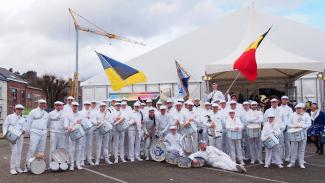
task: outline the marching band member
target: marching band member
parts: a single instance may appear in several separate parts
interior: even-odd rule
[[[96,112],[97,110],[97,101],[93,100],[89,102],[91,103],[90,109],[92,112]]]
[[[177,134],[177,127],[175,126],[170,126],[169,129],[170,129],[170,133],[165,137],[164,136],[164,141],[166,145],[167,151],[177,151],[181,157],[182,156],[185,154],[183,152],[181,143],[182,137],[178,132]]]
[[[289,128],[301,128],[303,131],[304,135],[304,139],[299,141],[291,141],[291,150],[290,163],[286,166],[289,167],[293,167],[295,164],[297,158],[300,168],[305,168],[304,163],[305,163],[304,158],[306,144],[307,138],[307,130],[311,125],[311,119],[308,113],[306,113],[304,109],[305,107],[303,103],[300,103],[295,106],[295,110],[296,110],[292,115],[290,122],[288,125]]]
[[[74,97],[70,96],[68,96],[67,100],[67,104],[65,104],[63,108],[63,111],[66,115],[68,113],[72,113],[72,106],[71,105],[74,100]]]
[[[178,130],[179,134],[180,132],[181,134],[180,123],[185,121],[184,113],[183,112],[182,107],[182,103],[178,102],[176,102],[175,107],[172,113],[171,114],[172,119],[173,117],[172,123],[169,125],[174,126],[176,126]]]
[[[193,109],[195,112],[200,113],[201,113],[203,109],[200,105],[200,101],[201,102],[199,98],[195,98],[193,101],[194,106]],[[207,103],[209,103],[208,101]]]
[[[210,116],[211,118],[212,112],[211,107],[211,103],[207,102],[205,102],[204,107],[198,115],[200,116],[200,122],[197,127],[198,127],[199,132],[201,130],[202,130],[202,132],[201,134],[199,133],[199,141],[202,140],[206,141],[207,143],[209,139],[208,134],[208,126],[203,124],[207,121],[207,116]]]
[[[125,133],[125,129],[120,129],[116,126],[119,125],[123,125],[119,123],[121,123],[126,122],[124,123],[128,123],[127,118],[126,120],[128,114],[125,112],[121,110],[121,103],[115,103],[116,111],[112,113],[111,118],[111,122],[113,125],[113,148],[114,156],[115,160],[114,163],[118,163],[118,154],[120,157],[122,162],[126,162],[124,156],[124,143]]]
[[[172,99],[168,98],[170,99],[167,99],[166,103],[167,111],[168,114],[171,114],[174,108],[173,107],[173,103]]]
[[[218,109],[219,105],[215,103],[213,103],[212,106],[212,112],[210,116],[208,117],[208,121],[206,122],[205,120],[204,124],[207,128],[208,126],[208,138],[209,146],[213,146],[221,150],[222,150],[223,146],[222,144],[223,140],[222,141],[223,123],[224,123],[223,120],[224,120],[222,115],[220,114]]]
[[[319,109],[317,103],[312,103],[311,108],[311,115],[312,125],[310,129],[308,131],[308,136],[310,136],[317,149],[316,153],[320,154],[318,155],[322,155],[324,154],[324,150],[323,146],[325,145],[321,142],[320,138],[325,131],[324,132],[325,122],[325,113]]]
[[[246,171],[245,167],[243,165],[237,164],[226,154],[220,150],[215,147],[206,145],[206,142],[202,141],[200,141],[199,146],[199,151],[190,155],[189,158],[195,163],[197,163],[195,158],[198,157],[202,157],[208,165],[213,167],[231,171],[239,171],[245,173]]]
[[[290,160],[290,143],[289,136],[287,130],[287,125],[290,121],[290,118],[293,113],[293,112],[292,108],[288,106],[289,98],[286,96],[282,96],[281,99],[281,106],[279,106],[279,108],[282,114],[282,121],[286,126],[284,132],[283,130],[283,134],[284,140],[283,138],[284,146],[284,151],[282,152],[284,157],[285,161],[289,162]]]
[[[156,123],[155,110],[153,107],[149,109],[148,114],[145,115],[144,122],[144,132],[145,150],[145,154],[146,160],[149,160],[150,158],[149,153],[149,149],[151,146],[152,142],[154,138],[156,126]]]
[[[247,130],[248,120],[249,116],[251,112],[250,106],[250,102],[246,101],[244,101],[242,105],[243,106],[243,110],[242,110],[240,118],[243,124],[243,129],[242,146],[243,146],[242,150],[243,156],[245,160],[251,159],[252,161],[252,157],[250,157],[249,139]]]
[[[84,162],[87,158],[87,162],[91,165],[95,165],[94,164],[92,160],[93,140],[93,135],[94,127],[96,123],[96,116],[94,112],[93,113],[94,108],[92,109],[90,109],[91,105],[94,106],[96,106],[96,102],[95,105],[87,101],[85,103],[84,101],[84,106],[80,113],[82,117],[81,125],[84,126],[93,126],[89,129],[84,131],[86,132],[84,136],[81,140],[81,166],[85,166]]]
[[[111,99],[110,103],[111,101],[109,108],[108,106],[107,110],[109,113],[113,113],[116,109],[115,110],[116,99]]]
[[[142,160],[140,157],[140,144],[143,134],[142,128],[143,120],[143,113],[139,110],[140,108],[140,104],[139,102],[135,102],[134,104],[134,108],[131,114],[130,120],[129,122],[130,126],[128,128],[128,139],[129,153],[128,153],[130,161],[133,162],[135,159],[139,161],[143,161]]]
[[[122,100],[122,102],[126,103],[126,109],[131,112],[132,110],[132,108],[131,107],[127,105],[128,99],[125,97],[123,97]],[[122,103],[122,105],[123,105],[123,104]]]
[[[156,134],[160,137],[165,137],[167,135],[169,127],[170,121],[172,120],[170,116],[170,115],[167,114],[167,109],[164,105],[160,107],[160,111],[157,115],[156,118],[157,119],[156,124]]]
[[[51,113],[50,111],[49,116],[50,136],[50,145],[49,162],[51,162],[54,160],[53,159],[52,155],[55,150],[59,148],[66,148],[66,140],[67,142],[66,135],[66,131],[64,125],[64,118],[63,111],[61,110],[64,103],[60,101],[56,101],[54,104],[54,108],[55,108]]]
[[[74,141],[69,136],[69,146],[68,144],[69,150],[69,156],[70,166],[69,170],[73,171],[74,169],[75,164],[78,170],[84,169],[80,166],[81,158],[80,159],[81,151],[81,139]],[[78,110],[79,105],[77,102],[73,102],[71,103],[72,109],[72,113],[66,115],[65,118],[64,125],[68,132],[68,133],[74,130],[75,125],[80,125],[82,120],[82,116],[80,112]]]
[[[225,100],[225,98],[223,94],[221,93],[223,92],[218,91],[218,87],[217,83],[212,83],[212,91],[207,97],[207,101],[211,102],[217,100]]]
[[[219,106],[218,108],[218,112],[222,117],[223,121],[222,119],[223,125],[222,123],[223,127],[222,125],[223,129],[222,138],[223,149],[222,147],[223,152],[227,153],[228,155],[229,151],[229,146],[228,142],[227,133],[225,126],[225,119],[228,115],[226,105],[227,107],[227,104],[225,100],[220,100]]]
[[[262,159],[262,143],[260,137],[260,136],[258,137],[249,137],[249,145],[251,161],[251,164],[253,164],[257,161],[260,163],[258,164],[263,164]],[[263,114],[261,111],[257,110],[257,107],[258,105],[256,101],[252,101],[251,104],[251,109],[247,119],[248,125],[254,124],[260,128],[263,121]]]
[[[42,99],[41,99],[39,100],[38,101],[38,108],[34,109],[29,113],[27,121],[28,123],[28,129],[30,133],[30,141],[26,161],[27,162],[33,157],[36,151],[43,153],[45,152],[46,142],[48,123],[48,114],[45,110],[46,106],[46,101]]]
[[[12,125],[22,131],[23,131],[23,135],[21,135],[18,139],[15,144],[10,144],[11,149],[10,168],[10,174],[15,175],[18,173],[22,173],[23,171],[20,166],[21,162],[21,156],[24,138],[24,136],[26,129],[27,125],[26,124],[26,120],[22,117],[22,113],[25,107],[20,104],[16,104],[15,107],[14,113],[7,116],[3,124],[3,134],[6,134],[7,132],[8,127]]]
[[[144,109],[146,114],[147,114],[149,109],[154,106],[153,105],[152,98],[151,100],[150,98],[146,100],[146,105],[148,106],[144,107]]]
[[[230,156],[235,163],[237,158],[238,162],[239,161],[241,165],[244,165],[242,152],[241,141],[240,139],[231,139],[231,137],[229,137],[229,144],[230,152]],[[236,117],[236,112],[233,110],[229,110],[229,114],[226,119],[226,128],[229,132],[229,130],[234,131],[242,131],[243,127],[243,125],[239,117],[237,115]]]
[[[276,120],[277,120],[276,116],[273,112],[269,112],[267,115],[267,120],[265,123],[261,132],[261,140],[263,141],[265,140],[271,135],[277,136],[281,134],[280,125]],[[279,148],[278,143],[271,148],[265,148],[265,153],[266,151],[265,158],[265,168],[269,168],[270,164],[273,162],[275,162],[279,168],[283,168],[282,163],[282,161],[279,152]]]
[[[185,135],[192,136],[193,140],[192,144],[190,145],[193,147],[193,151],[195,152],[199,149],[197,149],[198,145],[198,137],[197,124],[199,120],[199,116],[197,114],[193,109],[194,105],[192,101],[188,101],[187,104],[187,108],[188,109],[184,110],[184,114],[185,120],[181,122],[180,120],[180,125],[182,128],[182,134]],[[189,134],[185,134],[185,128],[193,128],[193,133]]]
[[[103,135],[101,134],[97,131],[96,136],[96,156],[95,165],[98,165],[100,160],[100,157],[103,156],[105,160],[108,164],[112,164],[112,163],[109,159],[109,151],[111,146],[108,145],[111,144],[111,133],[107,133]],[[110,123],[109,119],[109,115],[110,113],[105,111],[106,104],[104,103],[100,103],[99,105],[99,109],[96,114],[96,126],[98,126],[103,123],[108,122]]]

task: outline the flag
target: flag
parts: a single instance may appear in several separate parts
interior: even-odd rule
[[[175,60],[176,68],[178,79],[178,84],[179,94],[184,98],[182,99],[187,100],[189,98],[188,81],[190,78],[190,76],[179,63]]]
[[[100,53],[96,52],[100,60],[105,71],[106,75],[111,83],[113,91],[117,91],[124,87],[128,85],[133,85],[131,84],[146,82],[147,80],[145,74],[127,65],[117,61],[104,55]]]
[[[235,61],[233,65],[233,69],[237,69],[247,80],[251,81],[255,81],[257,77],[257,65],[255,55],[256,50],[263,40],[270,30],[272,28],[270,27],[267,32],[266,32],[262,35],[256,40],[252,43],[250,45],[239,58]]]

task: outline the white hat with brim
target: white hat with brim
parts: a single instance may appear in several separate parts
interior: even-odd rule
[[[155,111],[156,109],[154,107],[150,107],[148,111]]]
[[[221,99],[219,103],[226,103],[226,101],[222,99],[222,101]]]
[[[87,101],[86,101],[82,104],[87,105],[91,105],[91,102]]]
[[[177,127],[173,125],[173,126],[168,127],[170,128],[168,129],[173,130],[177,129]]]
[[[38,102],[39,104],[43,103],[47,103],[46,100],[42,99],[39,99]]]
[[[53,104],[56,105],[63,105],[64,103],[60,101],[57,101]]]
[[[122,103],[121,101],[121,105],[127,105],[127,102],[123,101]]]
[[[271,102],[277,102],[279,101],[275,98],[271,99]]]
[[[160,108],[160,110],[166,110],[167,109],[166,106],[162,105]]]
[[[230,104],[237,104],[237,102],[233,100],[232,101],[231,99]]]
[[[180,102],[176,102],[175,105],[182,105],[182,103]]]
[[[121,104],[122,103],[119,102],[115,103],[115,106],[121,106]]]
[[[135,102],[133,106],[136,107],[140,107],[140,103],[139,102]]]
[[[106,103],[103,102],[98,105],[100,106],[106,106]]]
[[[70,105],[75,106],[79,106],[79,103],[77,102],[72,102],[72,104]]]
[[[252,100],[251,105],[257,105],[259,104],[255,101],[253,101]]]
[[[227,112],[229,113],[235,113],[235,110],[232,110],[232,109]]]
[[[74,100],[74,97],[70,96],[68,96],[67,100]]]
[[[289,97],[287,96],[282,96],[281,99],[289,99]]]
[[[212,107],[218,107],[220,106],[216,103],[214,103],[213,102]]]
[[[303,103],[299,103],[294,107],[297,108],[305,108],[305,105]]]
[[[246,101],[242,103],[244,104],[242,105],[250,105],[250,102]]]
[[[151,99],[147,99],[146,102],[147,103],[152,103],[152,100]]]
[[[194,103],[192,101],[188,101],[187,104],[188,105],[194,106]]]
[[[23,111],[24,107],[24,106],[20,104],[16,104],[18,105],[15,105],[15,109],[22,109]]]
[[[211,103],[207,102],[205,102],[204,105],[211,105]]]

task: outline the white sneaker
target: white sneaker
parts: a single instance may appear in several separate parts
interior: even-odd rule
[[[134,162],[134,159],[130,159],[131,162]]]
[[[17,171],[15,169],[11,169],[10,172],[10,174],[15,175],[17,174]]]
[[[96,160],[95,165],[99,165],[99,161],[97,161]]]
[[[17,168],[16,171],[19,173],[23,173],[23,170],[21,168]]]
[[[28,169],[26,167],[23,171],[23,173],[27,173],[28,171]]]
[[[124,163],[127,161],[124,159],[120,160]]]
[[[258,160],[258,163],[261,165],[263,165],[263,161],[262,160]]]
[[[269,168],[269,166],[270,165],[266,164],[265,163],[264,168]]]
[[[142,161],[144,160],[140,158],[136,158],[137,161]]]
[[[115,159],[114,163],[117,164],[118,163],[118,159]]]
[[[150,160],[149,156],[147,157],[146,158],[145,160],[147,161]]]
[[[105,160],[108,164],[112,165],[110,164],[114,164],[107,158]]]
[[[78,170],[82,170],[83,168],[79,165],[76,166]]]
[[[246,164],[242,161],[241,160],[240,165],[244,166]]]
[[[278,167],[279,168],[283,168],[283,165],[279,164]]]
[[[69,170],[72,171],[74,171],[74,165],[70,165],[70,166]]]
[[[83,159],[80,164],[81,166],[85,166],[85,163]]]
[[[291,163],[290,163],[286,166],[289,168],[293,167],[294,165]]]
[[[305,169],[305,168],[304,164],[300,164],[300,168]]]
[[[250,164],[255,164],[255,161],[251,161]]]
[[[246,173],[247,171],[245,167],[239,164],[237,165],[236,166],[236,167],[239,172]]]
[[[92,160],[88,160],[88,163],[92,166],[94,166],[94,162]]]

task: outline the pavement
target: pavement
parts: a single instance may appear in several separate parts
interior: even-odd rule
[[[297,167],[293,168],[286,168],[280,169],[273,165],[268,169],[263,168],[263,165],[246,165],[247,173],[245,174],[208,167],[198,168],[182,169],[166,163],[161,163],[152,161],[130,162],[108,165],[103,163],[97,166],[86,166],[83,170],[79,170],[63,172],[52,172],[48,171],[40,175],[34,175],[30,173],[25,173],[17,175],[9,175],[10,145],[6,140],[0,140],[0,178],[0,183],[13,182],[36,183],[66,183],[70,182],[87,183],[111,183],[115,182],[126,183],[147,183],[174,182],[179,183],[183,182],[192,183],[202,183],[221,182],[225,183],[232,182],[268,183],[266,182],[281,183],[294,182],[292,183],[307,182],[320,183],[325,181],[325,155],[319,155],[314,153],[315,149],[312,145],[307,145],[306,156],[305,154],[306,169],[301,169]],[[28,146],[29,139],[27,138],[24,143],[23,154],[22,159],[25,160],[26,153]],[[47,141],[47,150],[50,144]]]

